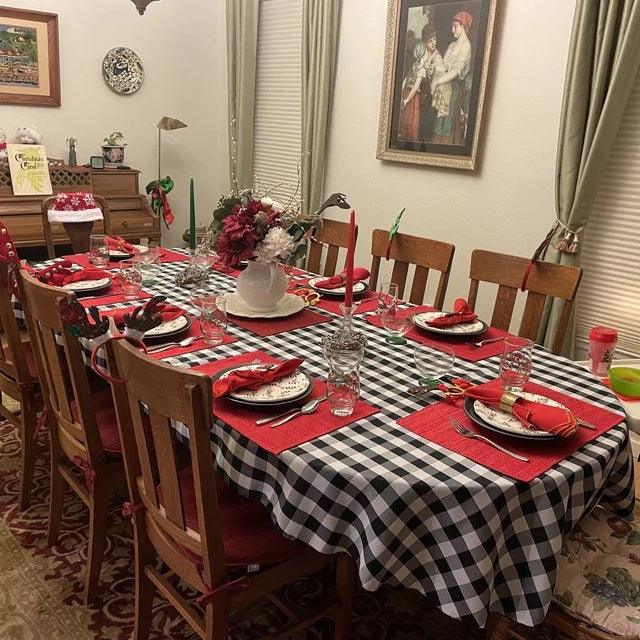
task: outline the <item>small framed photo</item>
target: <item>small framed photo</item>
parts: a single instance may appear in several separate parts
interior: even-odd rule
[[[90,159],[90,167],[93,169],[104,169],[105,167],[105,161],[103,157],[101,156],[91,156]]]

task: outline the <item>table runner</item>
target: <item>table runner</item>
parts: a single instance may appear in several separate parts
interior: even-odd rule
[[[342,417],[331,416],[327,401],[321,403],[315,413],[297,417],[293,420],[276,428],[270,428],[269,424],[260,426],[255,424],[255,420],[266,415],[278,414],[287,408],[266,408],[262,411],[255,411],[243,408],[236,403],[223,399],[215,399],[214,404],[214,414],[237,431],[270,453],[276,454],[334,431],[377,412],[377,409],[362,401],[358,402],[353,415]],[[228,367],[252,362],[255,358],[265,362],[277,362],[277,359],[261,351],[254,351],[242,355],[195,367],[195,369],[212,376]],[[326,396],[326,383],[315,378],[313,392],[305,401]]]
[[[219,420],[211,433],[217,471],[242,495],[262,501],[280,530],[326,554],[347,550],[357,562],[359,581],[371,591],[384,584],[399,585],[427,593],[443,612],[454,617],[470,616],[482,627],[490,611],[498,611],[528,626],[542,623],[550,603],[562,536],[599,500],[624,515],[633,508],[633,464],[626,425],[620,424],[528,484],[495,473],[459,455],[431,445],[398,425],[397,421],[436,400],[413,397],[403,392],[419,378],[411,363],[414,344],[395,346],[384,342],[385,331],[366,322],[366,313],[354,317],[354,326],[367,334],[368,346],[362,369],[362,398],[380,408],[379,413],[275,456]],[[234,344],[182,354],[164,361],[177,366],[191,366],[261,348],[281,358],[304,356],[306,370],[321,379],[327,375],[321,339],[335,327],[327,323],[262,338],[236,326],[228,330],[239,340]],[[617,400],[595,377],[567,359],[536,346],[533,359],[535,380],[614,411],[621,409]],[[158,281],[145,289],[155,295],[166,295],[172,303],[192,311],[187,290],[176,289],[172,281],[185,264],[169,263],[162,265]],[[479,362],[456,360],[453,374],[480,383],[498,376],[498,356]],[[212,285],[226,293],[235,290],[235,279],[217,272],[212,275]],[[187,435],[177,427],[180,438]]]
[[[444,400],[425,408],[398,421],[401,426],[436,444],[470,459],[494,471],[522,481],[529,482],[608,430],[624,420],[624,415],[601,408],[534,383],[527,383],[525,391],[545,396],[564,404],[580,419],[587,421],[598,428],[594,431],[579,427],[573,436],[551,441],[541,441],[525,440],[501,435],[474,424],[466,415],[460,403],[454,405]],[[499,451],[487,444],[476,439],[466,438],[457,433],[449,422],[449,418],[455,418],[471,431],[485,436],[513,452],[529,458],[529,462],[522,462]],[[500,385],[500,381],[496,379],[495,384]]]

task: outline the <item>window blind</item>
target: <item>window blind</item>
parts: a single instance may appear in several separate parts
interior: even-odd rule
[[[617,356],[640,357],[640,75],[638,75],[606,167],[584,236],[581,264],[584,273],[577,300],[576,350],[582,355],[587,347],[589,331],[595,325],[605,325],[617,328],[619,334]]]
[[[285,205],[295,190],[298,180],[298,167],[301,151],[301,100],[302,0],[260,0],[259,11],[254,118],[253,173],[255,187],[261,190],[272,189],[272,197]]]

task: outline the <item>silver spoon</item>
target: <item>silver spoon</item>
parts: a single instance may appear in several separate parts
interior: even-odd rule
[[[199,336],[191,336],[180,341],[176,342],[167,343],[161,346],[153,348],[147,350],[147,353],[151,354],[160,352],[170,348],[177,347],[185,347],[191,345]]]
[[[496,338],[492,338],[483,340],[473,343],[473,346],[478,348],[492,343],[501,341],[505,339],[505,337],[494,337]]]
[[[315,412],[318,406],[325,398],[319,398],[310,401],[289,415],[271,424],[270,427],[274,428],[282,425],[296,417],[303,414],[310,414]]]

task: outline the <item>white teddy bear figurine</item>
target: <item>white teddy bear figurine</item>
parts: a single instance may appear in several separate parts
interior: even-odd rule
[[[6,147],[7,143],[7,134],[4,129],[0,129],[0,160],[7,158],[7,151]]]
[[[15,135],[15,142],[18,144],[42,144],[43,139],[41,133],[35,125],[30,125],[30,126],[18,128]]]

